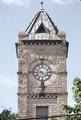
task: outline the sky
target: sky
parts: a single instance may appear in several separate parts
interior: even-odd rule
[[[17,112],[17,86],[18,78],[17,74],[18,68],[18,61],[16,55],[15,43],[17,43],[19,39],[18,38],[18,33],[21,31],[25,31],[25,30],[31,21],[35,14],[39,11],[41,7],[40,4],[40,0],[0,0],[0,111],[3,109],[8,108],[6,109],[12,108],[12,112],[13,111]],[[73,106],[74,104],[72,94],[72,89],[71,91],[73,79],[77,76],[77,77],[81,78],[81,53],[80,55],[81,49],[81,1],[79,0],[44,0],[44,8],[54,22],[55,24],[58,28],[59,29],[65,32],[66,32],[67,40],[69,43],[69,48],[67,62],[67,67],[68,75],[67,79],[68,83],[67,82],[68,90],[68,104]]]

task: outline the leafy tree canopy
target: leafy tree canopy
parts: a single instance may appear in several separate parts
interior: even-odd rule
[[[64,120],[81,120],[81,115],[77,115],[77,114],[81,114],[81,79],[77,77],[73,80],[73,85],[72,90],[74,99],[76,103],[77,104],[73,107],[66,105],[62,105],[62,110],[63,110],[65,114],[75,114],[75,116],[67,117],[64,118]]]
[[[17,116],[17,114],[13,113],[12,112],[10,108],[10,110],[6,109],[4,109],[0,114],[0,120],[16,120]]]

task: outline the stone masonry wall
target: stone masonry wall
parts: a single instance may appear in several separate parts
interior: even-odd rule
[[[36,117],[36,106],[45,106],[43,105],[49,106],[49,115],[53,115],[54,113],[56,114],[60,113],[60,104],[63,102],[67,103],[67,78],[66,61],[66,56],[67,48],[65,44],[47,45],[27,45],[23,43],[23,41],[18,44],[18,59],[19,63],[18,74],[18,108],[19,116],[23,118],[30,117]],[[38,59],[40,60],[41,58],[46,59],[52,63],[52,70],[53,68],[54,72],[50,80],[46,81],[45,84],[46,88],[45,89],[45,93],[55,93],[57,97],[52,99],[46,98],[48,99],[40,99],[42,98],[37,99],[31,98],[33,99],[28,98],[27,94],[32,93],[40,93],[40,81],[35,80],[35,79],[32,74],[30,74],[28,73],[29,69],[32,64],[32,62]]]

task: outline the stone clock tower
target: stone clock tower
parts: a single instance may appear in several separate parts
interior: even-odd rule
[[[16,49],[18,61],[18,109],[19,117],[22,118],[38,117],[43,116],[49,116],[59,114],[61,113],[60,108],[61,103],[67,103],[67,75],[66,60],[68,52],[68,43],[66,40],[66,36],[65,32],[59,31],[58,29],[47,13],[44,9],[41,9],[35,16],[25,31],[26,32],[19,32],[18,37],[19,35],[19,41],[16,45]]]

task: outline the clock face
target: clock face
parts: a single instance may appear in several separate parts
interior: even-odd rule
[[[44,63],[43,64],[39,63],[41,64],[38,64],[34,67],[33,72],[34,77],[38,80],[43,81],[48,80],[51,76],[51,70],[50,66]]]

